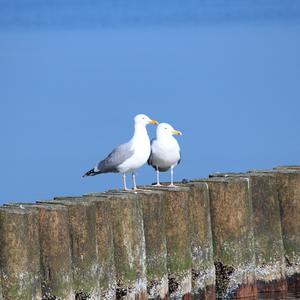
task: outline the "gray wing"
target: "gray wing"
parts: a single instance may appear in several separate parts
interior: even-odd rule
[[[152,158],[153,160],[152,145],[155,140],[155,139],[154,137],[151,141],[151,152],[149,157],[147,161],[148,165],[150,165],[154,167],[155,168],[152,163],[153,163]]]
[[[126,143],[121,145],[116,148],[103,160],[99,162],[95,169],[95,172],[100,173],[114,172],[118,172],[118,171],[117,167],[121,164],[126,160],[130,158],[134,153],[135,152],[131,149],[131,145],[128,143]]]
[[[180,158],[178,162],[177,161],[177,165],[179,165],[182,159],[181,150],[179,152]]]

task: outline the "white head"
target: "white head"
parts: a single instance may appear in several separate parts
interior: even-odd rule
[[[179,131],[174,129],[170,124],[166,123],[160,123],[157,128],[156,132],[157,136],[163,137],[175,135],[181,135],[183,134]]]
[[[149,117],[143,114],[139,114],[135,116],[134,121],[135,125],[141,125],[145,126],[149,124],[157,124],[159,123],[155,120],[150,119]]]

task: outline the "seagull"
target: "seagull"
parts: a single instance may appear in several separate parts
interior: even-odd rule
[[[124,173],[122,175],[124,191],[128,191],[126,183],[126,173],[130,172],[132,173],[133,189],[135,192],[137,189],[135,174],[135,170],[139,168],[144,165],[147,161],[151,152],[151,148],[150,141],[146,128],[147,124],[158,124],[158,122],[149,118],[149,117],[143,114],[138,114],[134,119],[134,134],[130,141],[126,143],[122,144],[113,150],[105,159],[101,161],[93,168],[85,173],[82,177],[90,176],[94,176],[99,174],[112,172],[115,173]]]
[[[151,152],[150,156],[148,160],[148,164],[152,166],[156,170],[157,178],[157,182],[154,186],[161,186],[159,178],[159,171],[164,172],[171,169],[171,180],[170,187],[175,187],[173,180],[173,169],[179,164],[181,160],[180,149],[179,145],[177,141],[172,135],[183,135],[180,131],[174,129],[170,124],[166,123],[160,123],[157,128],[156,133],[156,139],[153,139],[151,143]]]

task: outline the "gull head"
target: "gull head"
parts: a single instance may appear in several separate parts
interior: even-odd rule
[[[178,130],[175,130],[170,124],[166,123],[160,123],[157,128],[157,136],[167,136],[178,135],[182,135],[182,132]]]
[[[137,126],[137,124],[147,126],[145,125],[152,124],[160,124],[155,120],[150,119],[147,115],[143,114],[139,114],[137,115],[136,115],[134,119],[134,122]]]

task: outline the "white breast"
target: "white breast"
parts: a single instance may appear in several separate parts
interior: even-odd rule
[[[144,135],[144,136],[132,140],[132,149],[134,153],[130,158],[125,161],[119,166],[118,167],[119,172],[125,173],[128,172],[132,172],[144,165],[147,161],[150,155],[151,150],[150,141],[148,135]]]
[[[172,166],[176,166],[177,164],[180,159],[180,148],[178,144],[176,139],[172,137],[173,138],[162,140],[155,140],[152,145],[152,164],[158,167],[163,168],[168,168]]]

